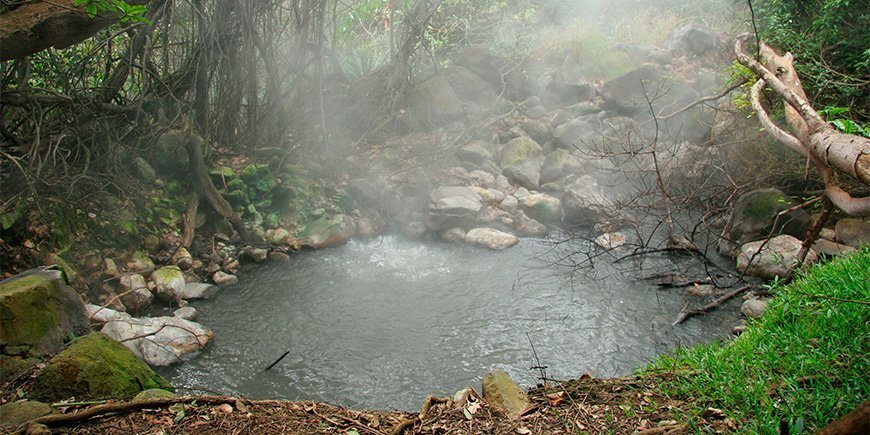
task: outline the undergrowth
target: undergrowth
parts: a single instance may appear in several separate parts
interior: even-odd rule
[[[695,401],[698,405],[686,416],[688,420],[699,420],[704,409],[716,407],[745,424],[741,430],[747,433],[778,433],[780,425],[788,425],[792,434],[817,430],[870,398],[870,358],[867,353],[870,342],[870,247],[866,247],[859,253],[814,267],[788,286],[773,286],[775,297],[763,318],[749,324],[747,330],[733,342],[680,350],[674,355],[658,359],[646,370],[652,372],[676,372],[673,381],[661,386],[667,394]]]

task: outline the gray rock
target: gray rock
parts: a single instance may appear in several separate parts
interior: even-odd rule
[[[477,165],[481,165],[488,161],[492,160],[493,156],[487,147],[486,143],[482,141],[474,141],[461,148],[456,152],[456,155],[460,160],[469,162]]]
[[[746,243],[767,237],[770,232],[786,234],[801,238],[809,221],[809,216],[805,211],[800,210],[787,214],[782,217],[778,228],[773,228],[776,216],[780,212],[788,209],[797,203],[777,189],[757,189],[741,195],[735,202],[733,211],[718,244],[719,254],[735,257],[740,246]]]
[[[290,256],[287,254],[283,252],[277,251],[270,251],[268,259],[272,262],[287,262],[290,260]]]
[[[541,222],[556,222],[560,221],[562,214],[562,205],[559,199],[549,195],[541,193],[536,193],[525,196],[519,200],[519,207],[530,217]]]
[[[743,302],[740,310],[743,315],[749,318],[756,319],[760,319],[766,310],[767,310],[768,304],[767,300],[755,299],[750,299]]]
[[[213,338],[213,332],[196,323],[177,317],[158,317],[154,318],[135,318],[112,321],[105,324],[101,331],[115,340],[120,342],[142,360],[152,366],[169,366],[189,359],[206,346]]]
[[[601,222],[618,218],[619,214],[614,205],[600,187],[596,179],[588,175],[578,177],[573,176],[566,180],[565,192],[562,198],[562,204],[566,221],[571,223],[589,225],[593,225]]]
[[[601,133],[598,125],[590,120],[584,119],[578,119],[566,122],[558,126],[555,130],[553,136],[553,143],[558,148],[570,151],[577,149],[587,149],[593,145],[596,139]]]
[[[140,312],[152,304],[155,297],[153,293],[147,288],[145,279],[141,274],[127,274],[120,277],[117,288],[117,292],[120,296],[121,301],[127,310],[134,312]]]
[[[465,241],[466,232],[463,229],[454,227],[440,231],[440,238],[445,241],[453,243],[461,243]]]
[[[214,295],[218,291],[218,286],[206,283],[201,283],[189,282],[191,283],[186,283],[184,291],[180,297],[184,300],[207,299]]]
[[[86,304],[85,307],[89,320],[100,325],[107,323],[111,321],[128,319],[133,318],[129,313],[121,312],[109,308],[91,304]]]
[[[579,174],[582,169],[582,166],[576,157],[566,150],[560,148],[555,150],[546,157],[543,163],[540,173],[541,173],[540,182],[544,184],[555,181],[565,176],[573,174]]]
[[[504,232],[489,228],[475,228],[467,232],[465,239],[466,243],[476,246],[484,247],[493,250],[499,250],[508,248],[515,245],[520,241],[517,237]]]
[[[549,126],[544,122],[532,119],[528,119],[521,122],[520,126],[527,135],[539,144],[545,144],[551,139],[552,133]]]
[[[155,269],[155,265],[152,259],[145,253],[141,251],[135,251],[132,255],[129,261],[126,262],[126,266],[128,270],[139,273],[150,272]]]
[[[850,246],[841,244],[820,238],[813,243],[812,248],[815,252],[821,255],[825,255],[830,257],[853,254],[858,251],[856,249]]]
[[[513,222],[512,227],[515,234],[522,237],[543,237],[547,235],[549,231],[547,226],[529,217],[521,210],[517,210],[512,214]]]
[[[777,277],[786,278],[790,277],[794,269],[798,266],[797,257],[802,245],[802,241],[790,235],[783,235],[771,238],[758,255],[755,255],[764,241],[753,242],[742,245],[737,260],[737,269],[744,272],[748,275],[769,279]],[[810,249],[803,264],[809,264],[818,260],[816,252]]]
[[[187,307],[182,307],[178,309],[173,312],[173,316],[186,320],[193,321],[198,317],[198,312],[195,308],[190,306],[185,306]]]
[[[508,212],[511,212],[517,209],[519,205],[517,198],[511,195],[506,195],[505,197],[499,205],[499,208]]]
[[[503,175],[497,175],[495,183],[495,188],[504,192],[508,194],[512,193],[512,187],[508,179]]]
[[[474,221],[484,204],[482,199],[472,188],[457,186],[436,188],[430,195],[426,225],[429,229],[436,230],[450,228],[456,226],[464,227]]]
[[[268,259],[269,252],[267,249],[259,248],[248,248],[244,250],[243,249],[242,254],[243,258],[252,261],[256,263],[262,263]]]
[[[665,43],[666,47],[673,53],[677,55],[684,55],[690,58],[702,56],[715,49],[720,45],[720,39],[716,32],[700,24],[691,23],[672,31],[668,36]]]
[[[517,199],[519,200],[526,196],[530,195],[530,193],[528,189],[524,187],[520,187],[514,192],[513,196]]]
[[[53,411],[50,405],[39,401],[23,400],[12,402],[0,406],[0,424],[12,426],[18,426],[35,419],[52,413]]]
[[[521,162],[528,159],[537,159],[543,157],[543,149],[539,144],[529,137],[521,136],[509,141],[504,147],[499,158],[499,167],[503,170],[507,170],[515,166]]]
[[[226,273],[222,271],[216,271],[212,276],[212,281],[218,286],[223,286],[230,285],[238,283],[238,279],[236,275]]]
[[[845,218],[839,220],[835,227],[837,241],[843,244],[855,247],[870,243],[870,220],[855,218]]]
[[[191,268],[193,264],[193,259],[191,255],[187,249],[181,246],[173,256],[171,262],[183,270],[187,270]]]
[[[614,249],[622,246],[627,243],[627,237],[623,233],[619,232],[611,232],[609,233],[605,233],[601,235],[594,240],[594,243],[601,247],[605,249]]]
[[[501,370],[494,370],[485,375],[483,381],[483,395],[485,400],[491,405],[503,411],[510,417],[515,419],[521,416],[531,404],[527,395],[519,385],[511,379],[507,373]]]
[[[538,188],[540,184],[540,178],[541,158],[528,158],[521,161],[515,165],[504,170],[504,174],[515,184],[526,188],[530,190],[534,190]]]
[[[496,184],[496,178],[491,174],[485,171],[479,170],[474,170],[469,173],[469,182],[474,186],[482,187],[487,188],[493,188]]]
[[[156,172],[152,166],[144,159],[141,157],[137,157],[134,159],[134,163],[137,173],[141,179],[147,182],[153,182],[156,178]]]
[[[154,291],[158,297],[165,301],[178,301],[182,300],[186,287],[186,282],[184,274],[178,266],[167,266],[156,270],[150,275],[150,280],[155,283]]]

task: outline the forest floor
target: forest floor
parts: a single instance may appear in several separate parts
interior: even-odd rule
[[[703,411],[704,419],[689,422],[680,417],[688,413],[695,414],[700,405],[689,398],[667,397],[657,385],[679,375],[670,372],[631,377],[598,379],[585,375],[579,379],[565,382],[552,381],[529,390],[531,404],[519,418],[511,418],[482,400],[469,399],[463,406],[450,406],[447,398],[427,398],[420,414],[394,411],[358,411],[323,403],[247,399],[217,396],[184,397],[113,403],[85,408],[68,407],[64,412],[39,419],[57,432],[87,434],[126,433],[171,434],[179,433],[216,434],[238,433],[359,434],[392,434],[406,433],[429,434],[460,433],[511,434],[610,433],[680,434],[701,432],[726,433],[737,431],[741,422],[726,417],[723,411],[710,407]]]

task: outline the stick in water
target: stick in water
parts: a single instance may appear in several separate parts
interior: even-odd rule
[[[264,369],[264,373],[266,371],[268,371],[272,368],[287,356],[290,352],[291,351],[288,351],[283,354],[276,360],[274,362]]]

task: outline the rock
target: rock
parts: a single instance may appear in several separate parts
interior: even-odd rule
[[[670,52],[676,55],[684,55],[690,58],[702,56],[711,51],[716,49],[720,44],[720,40],[716,32],[700,24],[692,23],[671,31],[666,40],[665,45]]]
[[[79,295],[64,282],[62,272],[57,270],[43,269],[33,269],[0,282],[0,317],[2,324],[0,331],[0,346],[9,354],[14,354],[9,350],[14,347],[21,350],[14,353],[20,355],[41,356],[50,355],[60,351],[70,337],[80,336],[91,332],[84,304]]]
[[[498,97],[489,84],[484,81],[465,68],[458,66],[453,68],[449,68],[438,74],[422,80],[405,93],[405,110],[403,118],[404,123],[412,130],[421,131],[428,131],[468,116],[483,113],[497,101]]]
[[[103,261],[103,269],[101,273],[101,277],[107,279],[115,278],[121,275],[121,273],[116,263],[113,259],[109,258],[105,258]]]
[[[537,189],[540,184],[540,178],[541,158],[527,158],[512,166],[504,170],[504,174],[515,184],[531,190]]]
[[[741,245],[767,237],[770,233],[778,213],[788,209],[797,204],[793,200],[777,189],[757,189],[741,195],[735,202],[733,211],[718,244],[719,254],[735,257]],[[809,221],[809,216],[805,211],[799,210],[783,216],[780,223],[780,227],[775,229],[774,234],[779,232],[801,238]]]
[[[870,220],[854,218],[845,218],[839,220],[835,226],[836,238],[839,243],[855,247],[860,247],[861,245],[870,243]]]
[[[513,196],[517,199],[519,200],[531,194],[528,189],[524,187],[520,187],[514,192]]]
[[[269,242],[276,245],[282,245],[286,244],[291,235],[286,229],[280,228],[274,228],[276,229],[271,229],[266,232],[266,236]]]
[[[614,249],[622,246],[627,243],[627,237],[623,233],[619,232],[613,232],[609,233],[605,233],[596,238],[594,241],[597,245],[605,249]]]
[[[224,271],[216,271],[212,276],[212,281],[218,286],[223,286],[230,285],[238,283],[238,279],[237,276],[223,272]]]
[[[213,339],[213,332],[196,323],[177,317],[135,318],[109,322],[102,328],[101,332],[120,342],[142,360],[152,366],[169,366],[189,359],[208,344]]]
[[[262,263],[268,259],[269,252],[267,249],[257,248],[247,248],[242,251],[242,257],[248,260],[252,261],[256,263]]]
[[[543,156],[543,148],[536,142],[528,137],[521,136],[509,141],[502,150],[499,160],[499,166],[502,170],[506,170],[515,166],[526,159],[537,159]]]
[[[482,385],[484,399],[491,405],[501,410],[511,418],[516,419],[520,417],[531,404],[530,400],[524,391],[511,379],[507,373],[501,370],[495,370],[485,374]]]
[[[186,320],[193,321],[198,317],[198,312],[195,308],[190,306],[186,306],[178,309],[173,312],[173,316]]]
[[[167,175],[178,174],[188,171],[189,157],[185,145],[190,138],[190,133],[186,132],[181,129],[174,129],[166,131],[158,137],[157,141],[154,146],[153,151],[149,156],[150,163],[154,166],[158,173]]]
[[[659,65],[645,64],[631,71],[607,82],[601,87],[601,93],[604,100],[601,107],[606,110],[620,115],[633,116],[648,108],[648,104],[644,89],[647,89],[646,93],[653,92],[667,80],[668,72]]]
[[[465,162],[469,162],[475,165],[482,165],[486,162],[492,160],[493,156],[489,150],[485,142],[479,141],[473,141],[459,149],[456,153],[457,158]]]
[[[389,191],[389,187],[386,182],[380,179],[366,178],[356,178],[348,182],[347,190],[351,197],[362,207],[372,207],[377,208],[384,202],[385,193]]]
[[[500,174],[496,176],[495,188],[508,194],[512,193],[512,187],[509,181],[505,176]]]
[[[474,221],[483,206],[483,200],[472,188],[457,186],[438,188],[431,193],[426,220],[426,226],[433,231],[457,226],[464,227]]]
[[[469,231],[465,236],[465,241],[471,245],[483,247],[494,250],[499,250],[508,248],[517,244],[519,240],[516,236],[493,229],[489,228],[476,228]]]
[[[577,149],[587,149],[592,145],[596,138],[600,136],[600,130],[597,124],[591,120],[583,119],[577,119],[568,121],[559,125],[555,130],[553,136],[553,143],[559,149],[570,151]]]
[[[505,197],[499,205],[499,208],[506,211],[511,212],[515,210],[519,207],[519,202],[516,197],[510,195],[506,195]]]
[[[206,283],[189,282],[185,284],[185,288],[181,295],[181,300],[208,299],[216,293],[218,289],[218,286]]]
[[[543,184],[552,182],[571,174],[578,174],[583,169],[578,160],[570,152],[560,148],[555,150],[546,157],[543,163],[540,173],[540,182]]]
[[[118,283],[117,292],[120,296],[121,301],[128,311],[134,312],[140,312],[151,305],[155,297],[153,293],[147,288],[145,278],[139,274],[134,273],[121,276]]]
[[[52,409],[50,405],[39,401],[29,400],[21,400],[0,405],[0,424],[10,426],[18,426],[35,419],[52,413]]]
[[[857,252],[857,250],[850,246],[841,244],[823,239],[818,239],[813,243],[812,248],[817,254],[831,257],[835,256],[848,255]]]
[[[521,122],[520,126],[525,133],[536,142],[540,144],[547,143],[550,139],[552,134],[548,125],[541,121],[530,119],[528,119]],[[546,110],[541,106],[537,106],[544,110]]]
[[[154,388],[170,388],[169,384],[161,377],[157,375],[124,346],[103,333],[91,333],[73,341],[68,348],[53,358],[45,368],[35,377],[29,397],[42,401],[52,402],[74,397],[78,400],[103,399],[126,399],[145,389]]]
[[[797,264],[797,257],[802,245],[802,241],[790,235],[782,235],[770,239],[750,265],[749,261],[762,245],[763,241],[752,242],[742,245],[737,260],[737,269],[744,272],[748,275],[768,279],[772,279],[778,276],[782,278],[788,278]],[[818,260],[816,252],[810,249],[803,264],[813,263]]]
[[[526,237],[543,237],[547,235],[549,231],[547,226],[529,217],[521,210],[516,210],[513,215],[513,231],[517,236]]]
[[[687,288],[687,293],[693,296],[700,297],[709,297],[715,295],[717,291],[716,287],[712,285],[702,285],[697,284],[691,285]]]
[[[136,174],[144,181],[149,182],[153,182],[156,178],[156,172],[152,166],[144,159],[141,157],[136,157],[133,161],[136,170]]]
[[[743,302],[740,309],[741,313],[745,316],[749,318],[756,319],[760,319],[765,311],[767,310],[768,304],[767,300],[755,299],[750,299]]]
[[[287,262],[290,260],[290,256],[287,254],[283,252],[277,251],[271,251],[268,258],[270,262]]]
[[[41,359],[34,357],[29,357],[17,355],[11,356],[13,355],[0,354],[0,384],[5,384],[17,378],[33,367],[41,362]],[[2,419],[0,419],[0,424],[2,424]]]
[[[301,245],[317,249],[344,243],[351,239],[356,233],[356,226],[352,219],[347,218],[341,214],[334,216],[324,216],[314,221],[307,224],[298,234]]]
[[[101,325],[116,320],[124,320],[132,318],[130,314],[118,311],[92,304],[86,304],[85,307],[89,319],[94,322]]]
[[[152,259],[145,253],[141,251],[135,251],[131,256],[131,258],[127,261],[126,266],[128,270],[138,273],[149,272],[153,271],[155,269],[155,265]]]
[[[191,255],[187,249],[181,246],[176,253],[172,256],[171,262],[176,265],[182,270],[186,270],[191,268],[193,263],[193,259]]]
[[[158,297],[165,301],[172,302],[176,302],[182,300],[186,287],[186,281],[183,273],[179,267],[175,266],[164,266],[151,273],[150,280],[156,284],[154,291]]]
[[[836,242],[836,232],[834,229],[830,228],[822,228],[819,234],[819,238],[830,241],[835,242]]]
[[[491,174],[487,172],[480,170],[474,170],[469,173],[469,181],[473,186],[477,186],[481,187],[488,188],[495,186],[496,182],[496,178]]]
[[[451,228],[443,230],[439,233],[440,238],[445,241],[453,243],[461,243],[465,241],[466,232],[461,228]]]
[[[174,393],[165,389],[153,388],[142,391],[135,396],[131,401],[144,401],[156,399],[169,398],[173,398],[178,396]]]
[[[536,193],[525,196],[519,200],[519,207],[530,217],[541,222],[557,222],[561,219],[562,213],[561,201],[557,198],[543,193]]]
[[[566,221],[573,223],[588,225],[593,225],[608,220],[618,218],[619,214],[614,205],[607,197],[594,177],[587,175],[578,177],[573,175],[566,180],[565,192],[562,198],[562,204]]]
[[[480,46],[471,46],[456,51],[453,56],[453,62],[457,65],[465,68],[488,83],[495,93],[499,94],[503,93],[512,99],[525,98],[520,96],[523,78],[516,63],[505,57],[494,53]]]

